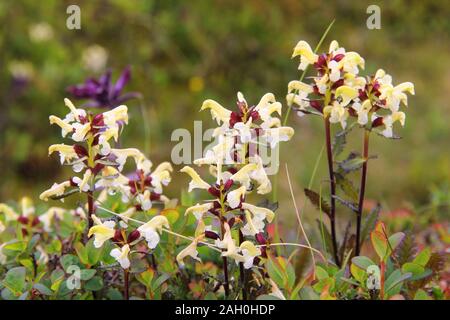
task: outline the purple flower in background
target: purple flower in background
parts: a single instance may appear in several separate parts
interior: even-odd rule
[[[111,79],[112,73],[110,69],[98,79],[90,78],[85,81],[85,83],[68,87],[67,90],[75,99],[88,99],[89,101],[84,104],[83,107],[90,107],[107,108],[111,109],[118,106],[128,100],[140,97],[140,93],[136,92],[132,92],[121,94],[124,87],[131,78],[131,71],[129,66],[122,73],[116,82],[114,84]]]

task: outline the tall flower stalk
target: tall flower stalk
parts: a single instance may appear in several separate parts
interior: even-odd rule
[[[94,235],[93,246],[100,249],[106,242],[113,241],[114,247],[109,254],[118,262],[124,273],[124,297],[128,300],[130,276],[129,270],[131,266],[130,255],[137,252],[132,249],[144,239],[147,243],[149,250],[154,250],[160,240],[160,235],[163,227],[170,228],[169,223],[166,217],[162,215],[156,215],[147,222],[137,228],[129,223],[135,213],[142,211],[146,212],[151,209],[154,203],[162,203],[166,208],[170,203],[169,199],[163,195],[163,187],[168,185],[171,179],[172,166],[167,162],[163,162],[152,171],[152,162],[141,152],[136,148],[121,149],[111,148],[112,141],[117,141],[121,127],[128,122],[127,106],[123,105],[102,113],[95,114],[75,107],[69,99],[64,100],[70,111],[64,119],[51,115],[49,123],[58,125],[62,130],[62,137],[68,137],[76,143],[72,145],[56,144],[49,146],[49,154],[58,151],[62,165],[70,165],[75,173],[82,173],[80,177],[76,175],[61,183],[56,183],[49,189],[43,192],[40,196],[43,201],[63,199],[78,192],[87,194],[87,218],[86,239]],[[109,196],[117,193],[121,195],[122,202],[128,204],[128,208],[114,217],[103,219],[96,215],[96,207]],[[136,169],[133,173],[126,176],[122,174],[128,159],[133,159]]]
[[[337,265],[340,265],[336,227],[336,186],[331,133],[331,124],[340,123],[345,130],[347,123],[348,114],[346,107],[350,100],[348,83],[350,79],[354,79],[358,73],[360,68],[364,68],[364,60],[355,52],[347,52],[335,41],[331,42],[328,52],[319,55],[313,52],[309,44],[304,41],[299,41],[294,50],[292,57],[300,56],[300,61],[299,70],[305,70],[309,65],[313,66],[317,74],[313,78],[313,82],[309,84],[298,81],[291,81],[288,86],[288,90],[287,101],[290,106],[296,105],[297,114],[300,116],[307,114],[313,114],[321,116],[324,120],[325,138],[330,186],[330,207],[327,213],[330,223],[332,243],[332,254]]]
[[[248,296],[245,278],[245,269],[250,269],[262,258],[266,257],[266,247],[259,249],[256,245],[265,245],[268,240],[265,230],[265,224],[272,221],[274,217],[274,212],[268,208],[256,206],[247,202],[247,195],[255,189],[258,194],[268,194],[271,190],[271,183],[268,177],[267,168],[260,153],[263,147],[271,149],[275,149],[280,141],[288,141],[293,134],[293,128],[281,126],[279,118],[271,115],[275,113],[281,114],[281,103],[277,102],[273,94],[269,93],[263,96],[257,105],[249,105],[242,94],[238,92],[237,107],[236,111],[231,111],[223,107],[214,100],[206,100],[203,104],[201,110],[210,110],[212,116],[217,122],[219,126],[214,131],[213,136],[217,139],[217,144],[205,153],[204,157],[193,161],[197,165],[209,165],[211,174],[216,178],[214,183],[205,182],[191,167],[186,166],[181,171],[191,176],[192,180],[189,184],[189,192],[196,188],[207,190],[212,198],[204,203],[196,205],[187,209],[186,214],[193,213],[198,221],[195,237],[203,236],[215,240],[215,245],[222,250],[222,254],[224,277],[223,285],[226,298],[231,294],[229,267],[229,259],[233,259],[239,267],[240,284],[242,288],[242,296],[245,300]],[[180,253],[178,259],[183,266],[182,260],[189,255],[198,260],[194,243]]]
[[[367,77],[358,76],[359,71],[364,68],[365,61],[357,52],[348,52],[335,41],[331,42],[328,53],[316,54],[305,41],[299,41],[294,50],[293,57],[300,56],[300,70],[305,70],[309,65],[313,66],[317,73],[310,84],[299,81],[291,81],[288,86],[288,93],[287,97],[288,105],[294,106],[299,116],[307,114],[320,115],[324,120],[328,168],[330,183],[330,206],[325,208],[330,221],[332,248],[332,254],[337,265],[341,263],[338,251],[338,245],[336,227],[336,199],[356,212],[356,242],[354,250],[354,254],[358,255],[360,251],[362,215],[365,192],[369,154],[368,146],[370,133],[374,128],[381,136],[393,138],[393,124],[398,121],[403,127],[405,120],[405,114],[399,111],[400,103],[407,105],[407,98],[406,93],[414,94],[414,88],[412,83],[406,82],[394,87],[392,83],[392,78],[381,69],[373,76]],[[345,137],[354,125],[346,126],[350,117],[357,118],[356,122],[364,129],[363,152],[361,157],[352,154],[346,161],[337,162],[334,158],[335,151],[332,144],[331,124],[340,123],[343,130],[340,135]],[[347,185],[343,188],[352,197],[356,192],[347,189],[353,189],[351,183],[345,178],[345,174],[361,167],[361,176],[359,192],[358,203],[354,205],[351,200],[346,201],[336,195],[337,176]],[[324,206],[318,194],[308,190],[309,197],[321,210]],[[336,147],[342,149],[345,142],[341,137],[340,144]],[[384,130],[376,129],[383,126]],[[338,168],[333,165],[338,162]],[[342,243],[343,249],[347,243]]]

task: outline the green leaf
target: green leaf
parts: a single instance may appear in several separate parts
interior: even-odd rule
[[[280,270],[280,268],[274,261],[273,262],[274,258],[269,258],[266,264],[267,271],[269,275],[269,276],[278,286],[282,286],[284,285],[283,274],[282,270]]]
[[[330,233],[328,229],[324,223],[318,219],[317,220],[318,225],[320,236],[321,236],[321,240],[325,242],[324,244],[326,252],[332,253],[333,251],[332,242],[332,238]],[[322,237],[322,231],[323,233],[323,240]]]
[[[39,234],[35,234],[29,241],[27,245],[26,251],[29,253],[31,253],[34,248],[37,244],[40,239],[40,235]]]
[[[423,289],[419,289],[416,293],[414,297],[414,300],[432,300],[432,299]]]
[[[25,288],[26,284],[26,269],[23,267],[16,267],[11,269],[6,273],[5,278],[3,282],[3,285],[10,290],[13,294],[18,295],[22,294]]]
[[[65,254],[67,255],[63,255],[60,259],[60,262],[64,270],[67,271],[67,268],[73,265],[77,265],[79,264],[79,260],[77,256],[70,254]]]
[[[330,290],[334,288],[335,284],[335,280],[333,278],[329,277],[318,281],[317,283],[313,285],[314,290],[319,294],[323,292],[326,287],[328,287]]]
[[[388,238],[391,251],[392,253],[398,247],[405,237],[405,235],[403,232],[399,232],[392,235]]]
[[[361,232],[361,238],[360,240],[362,245],[364,243],[371,231],[373,231],[378,220],[381,209],[381,206],[378,202],[377,204],[371,211],[367,216],[363,225]]]
[[[299,295],[300,300],[319,300],[320,297],[319,296],[311,287],[305,287],[301,289],[300,288]]]
[[[329,204],[322,198],[324,197],[321,198],[319,194],[307,188],[304,189],[305,194],[311,202],[312,204],[316,206],[316,208],[324,212],[325,213],[329,216],[331,211]]]
[[[371,259],[365,256],[355,256],[357,257],[353,257],[351,261],[355,265],[359,268],[365,271],[366,271],[368,267],[372,265],[377,265]]]
[[[101,277],[97,276],[94,277],[85,283],[84,287],[86,290],[93,291],[97,291],[102,289],[103,287],[103,280]]]
[[[290,291],[295,284],[295,271],[291,264],[285,258],[281,257],[270,257],[266,263],[266,267],[270,278],[280,287]]]
[[[147,288],[151,288],[151,284],[155,273],[152,269],[147,269],[146,271],[139,273],[141,274],[136,274],[136,279]]]
[[[345,131],[341,131],[336,134],[333,140],[332,149],[333,153],[333,157],[335,158],[340,154],[341,154],[344,149],[346,142],[346,133]]]
[[[388,240],[386,237],[386,232],[384,223],[380,222],[379,221],[376,225],[374,230],[370,233],[371,241],[372,245],[380,260],[382,261],[386,261],[389,256],[391,252],[390,251]]]
[[[123,296],[121,292],[118,290],[114,288],[109,288],[107,294],[108,299],[113,300],[123,300]]]
[[[428,247],[423,250],[414,258],[413,263],[420,265],[425,267],[429,261],[431,257],[431,251]]]
[[[26,258],[24,259],[20,259],[19,262],[22,266],[26,267],[30,272],[31,273],[35,272],[34,271],[34,266],[33,262],[30,258]]]
[[[18,251],[21,252],[25,250],[27,245],[25,241],[16,240],[12,240],[4,244],[3,249],[4,250]]]
[[[94,269],[82,269],[80,272],[80,279],[84,281],[90,280],[96,273],[97,271]]]
[[[101,256],[103,251],[103,247],[99,248],[95,248],[95,247],[93,243],[93,238],[91,238],[86,245],[86,247],[85,247],[87,251],[88,261],[91,266],[94,265],[96,265],[100,259]]]
[[[412,274],[411,273],[407,273],[403,274],[400,270],[394,270],[396,271],[392,272],[390,276],[386,279],[385,284],[385,292],[390,296],[394,295],[394,294],[398,293],[399,289],[400,289],[403,282],[408,279],[411,278]]]
[[[317,266],[315,270],[316,271],[316,275],[319,280],[325,279],[329,277],[328,272],[326,270],[319,266]]]
[[[356,264],[352,263],[350,267],[350,271],[352,275],[359,283],[363,284],[366,277],[366,269],[363,269],[357,266]]]
[[[59,254],[62,248],[62,243],[58,239],[54,239],[46,248],[46,252],[50,254]]]
[[[406,273],[409,272],[415,277],[420,275],[425,272],[425,268],[422,266],[418,264],[412,262],[408,262],[402,265],[402,272]]]
[[[33,288],[39,291],[41,294],[51,296],[53,293],[53,291],[51,290],[46,286],[40,283],[37,283],[33,285]]]
[[[57,269],[53,271],[50,277],[52,283],[50,289],[57,293],[64,279],[64,271],[60,269]]]
[[[352,181],[348,179],[343,175],[339,173],[336,173],[335,178],[336,176],[336,182],[341,189],[345,194],[348,197],[354,202],[358,201],[359,196],[357,188],[353,185]]]
[[[350,153],[348,157],[344,160],[338,163],[339,167],[339,169],[346,173],[360,169],[362,166],[366,161],[367,160],[354,153]]]
[[[165,273],[158,277],[152,284],[152,291],[156,291],[162,284],[170,278],[170,274]]]
[[[89,264],[88,253],[86,248],[79,242],[77,242],[74,246],[76,252],[80,261],[85,265],[87,265]]]
[[[336,195],[334,195],[333,198],[337,200],[337,201],[351,210],[356,213],[358,213],[359,209],[358,210],[358,205],[356,203],[343,199],[340,197]]]

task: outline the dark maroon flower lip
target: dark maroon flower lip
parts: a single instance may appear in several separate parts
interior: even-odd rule
[[[111,109],[129,100],[141,97],[141,94],[137,92],[122,93],[125,86],[131,79],[131,68],[127,66],[114,84],[112,81],[112,71],[109,70],[97,79],[93,78],[88,78],[83,84],[73,85],[68,87],[67,90],[75,99],[85,99],[89,100],[82,107],[88,107],[107,108]]]

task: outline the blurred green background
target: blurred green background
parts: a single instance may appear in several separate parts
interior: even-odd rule
[[[150,157],[154,163],[170,159],[172,130],[183,127],[192,131],[194,119],[203,120],[203,128],[215,126],[209,114],[198,112],[203,100],[210,97],[229,107],[235,106],[236,91],[242,91],[250,103],[257,103],[264,93],[273,92],[284,104],[288,81],[299,78],[297,60],[290,59],[293,47],[301,38],[315,46],[331,19],[336,21],[323,47],[326,51],[330,40],[335,39],[348,50],[359,52],[366,60],[366,74],[382,68],[393,75],[394,83],[410,81],[416,85],[416,96],[409,98],[406,127],[399,132],[403,140],[390,140],[374,137],[371,142],[371,154],[378,154],[378,159],[371,161],[369,167],[367,197],[380,200],[389,208],[413,205],[418,206],[427,204],[432,193],[440,192],[447,198],[450,173],[450,106],[449,102],[450,82],[450,1],[303,1],[291,0],[269,1],[250,0],[244,1],[68,1],[2,0],[0,6],[0,202],[27,194],[37,198],[40,192],[67,175],[68,171],[60,167],[57,158],[47,156],[48,145],[61,142],[60,130],[47,122],[49,114],[63,116],[67,111],[63,103],[67,86],[83,82],[89,76],[96,76],[112,67],[115,80],[125,66],[131,65],[133,78],[124,91],[139,91],[144,95],[145,119],[142,115],[137,99],[127,103],[131,114],[130,123],[124,130],[123,146],[144,148],[146,138],[150,141]],[[282,147],[281,160],[288,163],[299,203],[303,198],[300,192],[307,185],[323,140],[322,121],[313,117],[298,118],[293,112],[288,123],[296,129],[294,139]],[[294,214],[283,164],[279,179],[280,213],[288,221]],[[66,7],[75,3],[81,7],[81,30],[67,30],[66,25]],[[366,26],[366,7],[375,3],[381,7],[381,30],[368,30]],[[180,188],[187,188],[187,178],[176,173],[168,192],[169,196],[180,197]],[[324,157],[320,164],[315,186],[326,177]],[[350,146],[360,149],[360,134],[354,134]],[[144,120],[150,127],[150,134],[145,137]]]

